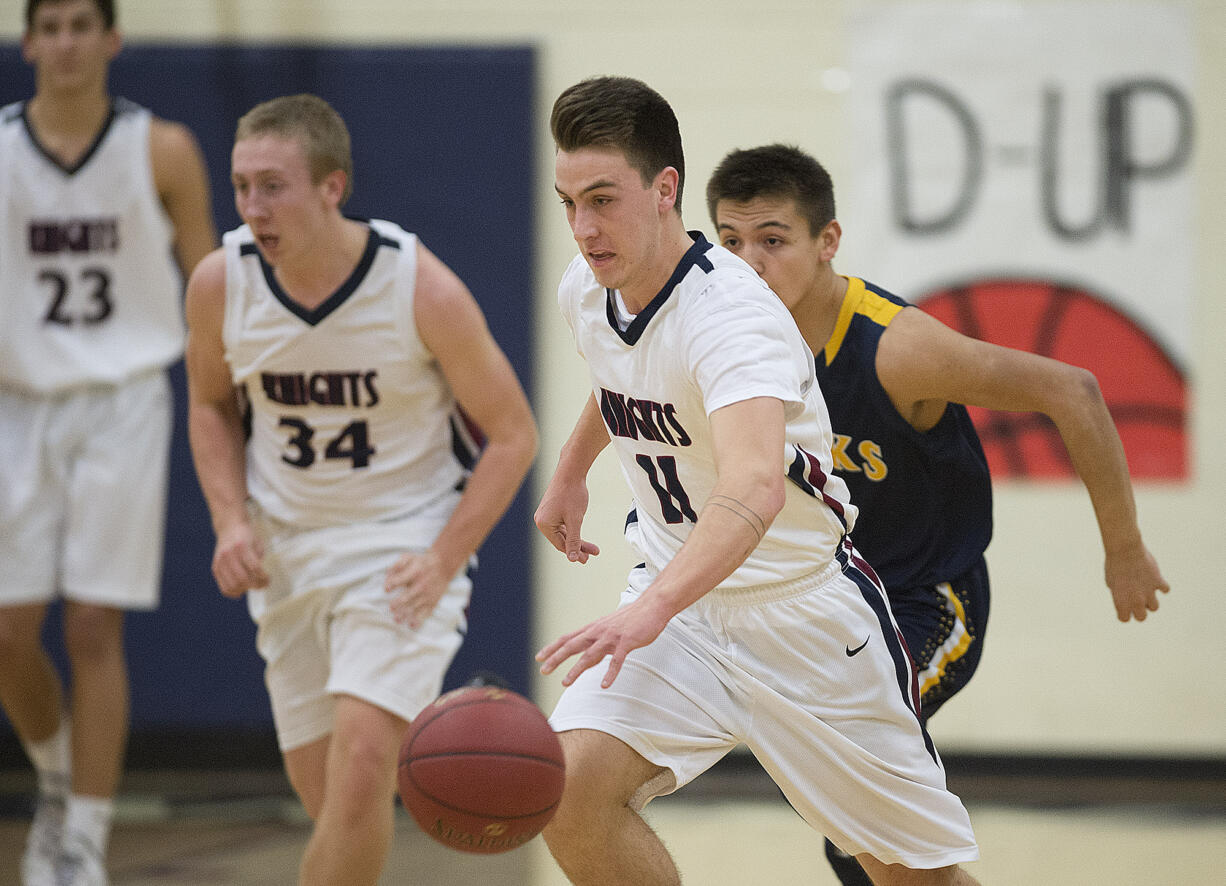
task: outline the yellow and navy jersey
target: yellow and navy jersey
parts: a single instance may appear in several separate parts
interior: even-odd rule
[[[877,572],[892,595],[896,590],[947,581],[962,574],[983,555],[992,535],[992,502],[989,470],[978,436],[964,406],[950,402],[939,422],[925,433],[915,430],[896,409],[876,375],[876,355],[882,333],[908,302],[858,278],[848,278],[848,289],[833,333],[816,360],[817,378],[829,409],[834,436],[834,471],[845,481],[860,512],[853,533],[853,542]]]

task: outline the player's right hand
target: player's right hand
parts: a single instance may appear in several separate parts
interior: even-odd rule
[[[578,659],[563,679],[562,686],[570,686],[585,671],[608,659],[608,666],[601,683],[602,688],[609,688],[619,674],[626,657],[633,650],[650,644],[659,636],[674,613],[661,606],[654,596],[642,595],[633,602],[619,608],[584,627],[561,636],[536,654],[535,659],[541,663],[540,672],[544,675],[550,674],[569,658],[578,655]]]
[[[534,515],[534,521],[538,529],[557,550],[565,554],[570,562],[586,563],[589,557],[598,555],[600,551],[598,546],[581,538],[581,528],[588,504],[588,491],[585,482],[564,482],[556,473],[546,490]]]
[[[219,531],[212,564],[212,572],[223,595],[232,598],[240,598],[247,590],[266,587],[270,581],[262,565],[263,543],[249,522],[239,522]]]

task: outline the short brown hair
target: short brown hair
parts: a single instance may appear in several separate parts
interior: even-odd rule
[[[313,181],[317,183],[334,170],[342,170],[346,175],[346,186],[340,203],[346,202],[352,192],[353,170],[350,135],[342,118],[326,101],[316,95],[303,93],[271,99],[255,106],[238,120],[234,142],[262,135],[274,135],[282,138],[298,140],[304,150]]]
[[[773,144],[754,148],[731,151],[720,163],[707,183],[706,196],[708,209],[712,222],[716,223],[716,208],[720,199],[743,202],[759,197],[793,199],[800,215],[806,218],[812,236],[816,236],[835,217],[835,203],[832,179],[826,169],[815,159],[797,147],[781,144]]]
[[[108,30],[114,29],[116,21],[116,13],[114,0],[91,0],[103,19],[104,26]],[[25,11],[25,20],[27,32],[33,27],[35,13],[40,6],[50,2],[63,2],[63,0],[27,0]]]
[[[571,152],[587,147],[613,148],[622,152],[630,166],[639,172],[645,185],[649,185],[660,171],[671,166],[679,172],[675,210],[680,212],[685,173],[683,148],[676,116],[665,99],[641,81],[625,77],[596,77],[584,80],[563,91],[554,102],[550,120],[551,130],[557,149]]]

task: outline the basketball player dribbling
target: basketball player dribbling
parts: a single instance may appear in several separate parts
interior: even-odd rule
[[[728,153],[708,181],[707,206],[722,245],[749,262],[788,307],[816,358],[817,377],[827,402],[837,443],[836,474],[844,479],[860,512],[854,531],[855,544],[881,578],[919,673],[924,720],[967,683],[979,663],[989,609],[989,583],[984,553],[992,532],[991,478],[978,437],[963,403],[997,410],[1041,412],[1053,420],[1093,503],[1105,552],[1105,576],[1119,620],[1144,620],[1169,588],[1141,537],[1124,450],[1093,375],[1077,366],[963,336],[894,295],[860,279],[837,275],[831,265],[841,240],[830,176],[816,160],[792,146],[772,145]],[[827,853],[844,886],[871,884],[856,862],[828,840]]]
[[[464,630],[472,557],[512,500],[536,452],[536,427],[520,384],[465,284],[415,237],[390,221],[350,219],[341,213],[353,175],[349,133],[337,111],[315,95],[297,95],[262,102],[240,119],[232,153],[231,178],[242,227],[224,235],[222,248],[205,257],[188,283],[189,442],[217,537],[212,570],[223,595],[248,598],[287,774],[314,825],[299,871],[300,884],[376,884],[392,839],[397,752],[408,721],[437,696]],[[461,408],[487,436],[480,453],[465,439]]]
[[[555,185],[580,251],[558,285],[561,311],[590,370],[592,391],[536,513],[537,526],[554,546],[578,563],[599,552],[580,535],[587,504],[586,475],[597,453],[611,444],[635,499],[627,536],[644,561],[632,571],[619,609],[550,643],[536,656],[548,674],[576,655],[551,721],[563,744],[567,768],[563,800],[543,836],[563,871],[574,884],[678,884],[681,878],[665,847],[638,813],[647,802],[694,779],[744,741],[815,832],[837,835],[882,884],[970,884],[976,881],[958,865],[979,857],[968,814],[945,784],[945,773],[915,709],[914,674],[876,578],[847,540],[856,515],[844,483],[832,474],[829,424],[809,351],[783,305],[743,261],[684,227],[680,211],[685,164],[677,120],[664,98],[637,80],[603,76],[565,89],[554,104]]]

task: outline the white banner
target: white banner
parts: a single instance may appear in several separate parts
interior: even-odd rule
[[[907,2],[856,4],[850,20],[851,106],[854,138],[852,183],[839,199],[845,236],[840,267],[918,302],[936,294],[924,307],[969,334],[1052,355],[1096,371],[1125,441],[1134,476],[1174,478],[1186,476],[1184,371],[1190,355],[1193,266],[1193,37],[1189,12],[1178,5]],[[1014,465],[1004,475],[1054,475],[1058,471]]]

